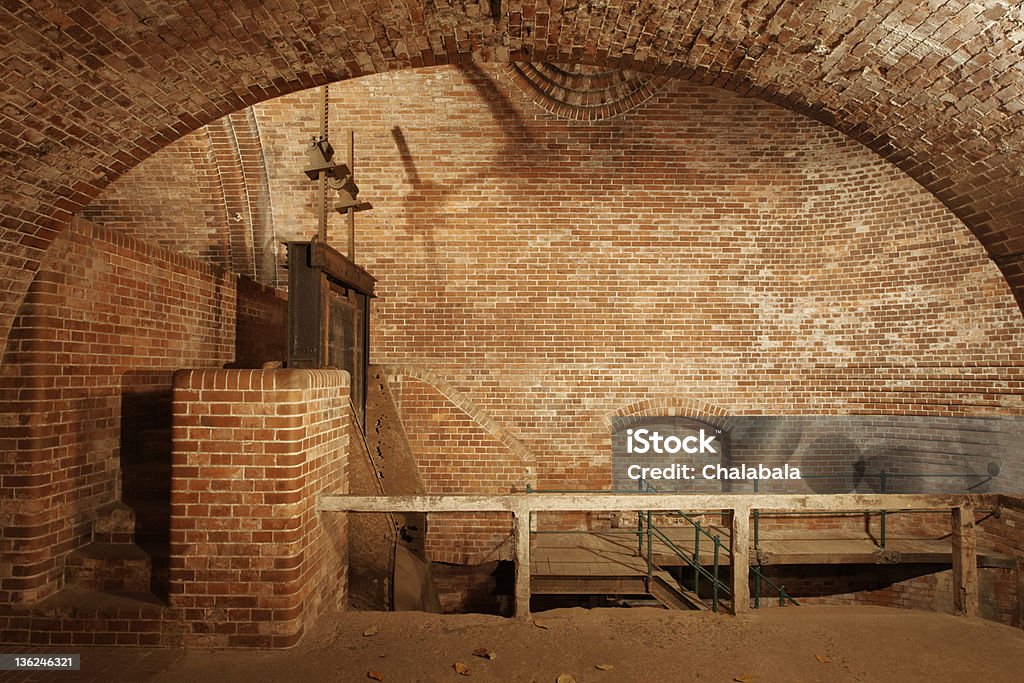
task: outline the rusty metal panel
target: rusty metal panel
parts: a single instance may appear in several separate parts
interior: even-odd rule
[[[315,242],[288,242],[289,300],[288,367],[303,368],[335,367],[349,371],[351,378],[351,401],[361,428],[365,426],[365,409],[367,378],[369,369],[369,302],[372,297],[375,280],[364,270],[328,246]]]
[[[322,269],[334,281],[346,287],[351,288],[370,296],[374,296],[374,288],[376,280],[365,270],[328,245],[320,242],[312,242],[311,247],[310,265]]]
[[[294,368],[310,368],[325,367],[327,359],[324,346],[326,315],[324,303],[322,275],[320,269],[310,267],[311,243],[290,242],[288,246],[289,284],[288,309],[288,347],[287,366]]]

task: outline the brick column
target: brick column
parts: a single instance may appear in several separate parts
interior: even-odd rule
[[[305,626],[331,602],[344,605],[347,576],[347,517],[333,513],[318,513],[315,506],[320,493],[347,493],[346,469],[350,427],[348,373],[336,370],[188,370],[175,373],[173,405],[173,446],[170,601],[183,624],[180,644],[222,647],[288,647],[298,642]]]

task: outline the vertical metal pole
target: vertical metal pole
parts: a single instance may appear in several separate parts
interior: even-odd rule
[[[784,586],[780,586],[779,597],[779,607],[786,607],[786,596],[787,594]]]
[[[643,557],[643,510],[637,510],[637,538],[638,548],[637,555]],[[643,490],[643,479],[638,480],[638,488],[641,493]]]
[[[348,235],[348,256],[349,260],[355,263],[355,209],[350,207],[347,211]],[[348,149],[347,162],[350,173],[354,180],[354,131],[350,130],[348,137]]]
[[[755,586],[754,599],[754,607],[759,609],[760,605],[761,581],[761,576],[759,572],[755,575],[754,588]]]
[[[712,603],[714,612],[718,612],[719,590],[719,552],[721,544],[720,538],[717,535],[713,537],[714,543],[714,556],[713,579],[713,598]]]
[[[700,543],[700,526],[699,522],[695,522],[694,525],[695,529],[694,552],[694,593],[699,596],[699,577],[701,564],[700,563],[699,547]]]
[[[318,231],[318,240],[323,243],[327,243],[327,180],[325,172],[320,172],[318,180],[319,202]],[[320,103],[319,112],[320,116],[319,133],[321,139],[326,140],[329,134],[328,117],[328,85],[323,85],[320,90]]]
[[[649,509],[646,514],[647,534],[647,572],[648,586],[649,588],[653,570],[653,560],[652,537],[651,516],[651,512]]]
[[[759,510],[755,509],[753,512],[753,541],[755,550],[759,549]],[[756,478],[754,481],[754,492],[756,495],[759,491],[759,482]]]
[[[883,509],[880,513],[880,547],[884,550],[886,547],[886,538],[887,512]],[[880,474],[880,490],[884,495],[887,491],[887,474],[885,470],[882,470]]]

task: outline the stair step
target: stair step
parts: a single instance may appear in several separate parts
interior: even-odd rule
[[[104,543],[131,544],[134,540],[134,533],[136,525],[136,516],[132,508],[119,501],[115,501],[103,505],[97,508],[93,526],[93,543]]]
[[[679,586],[671,575],[663,571],[656,571],[652,574],[649,588],[650,594],[669,609],[682,610],[697,610],[706,611],[710,609],[695,593]]]
[[[101,543],[93,542],[74,551],[67,556],[65,564],[65,586],[73,589],[99,591],[136,592],[146,593],[150,590],[151,578],[151,558],[141,547],[130,543]]]
[[[113,618],[139,618],[160,619],[167,607],[160,599],[147,591],[139,592],[103,591],[68,587],[30,607],[31,614],[57,619],[64,618],[79,618],[98,616]]]

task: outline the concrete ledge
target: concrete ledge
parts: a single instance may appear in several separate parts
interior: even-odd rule
[[[542,511],[603,511],[642,510],[663,511],[751,510],[788,511],[817,510],[825,511],[912,510],[931,509],[947,511],[969,499],[979,506],[997,505],[999,496],[992,494],[851,494],[829,495],[775,494],[573,494],[515,493],[491,495],[411,495],[377,496],[327,495],[320,496],[318,508],[325,511],[393,512],[482,512],[495,511],[519,513]]]

